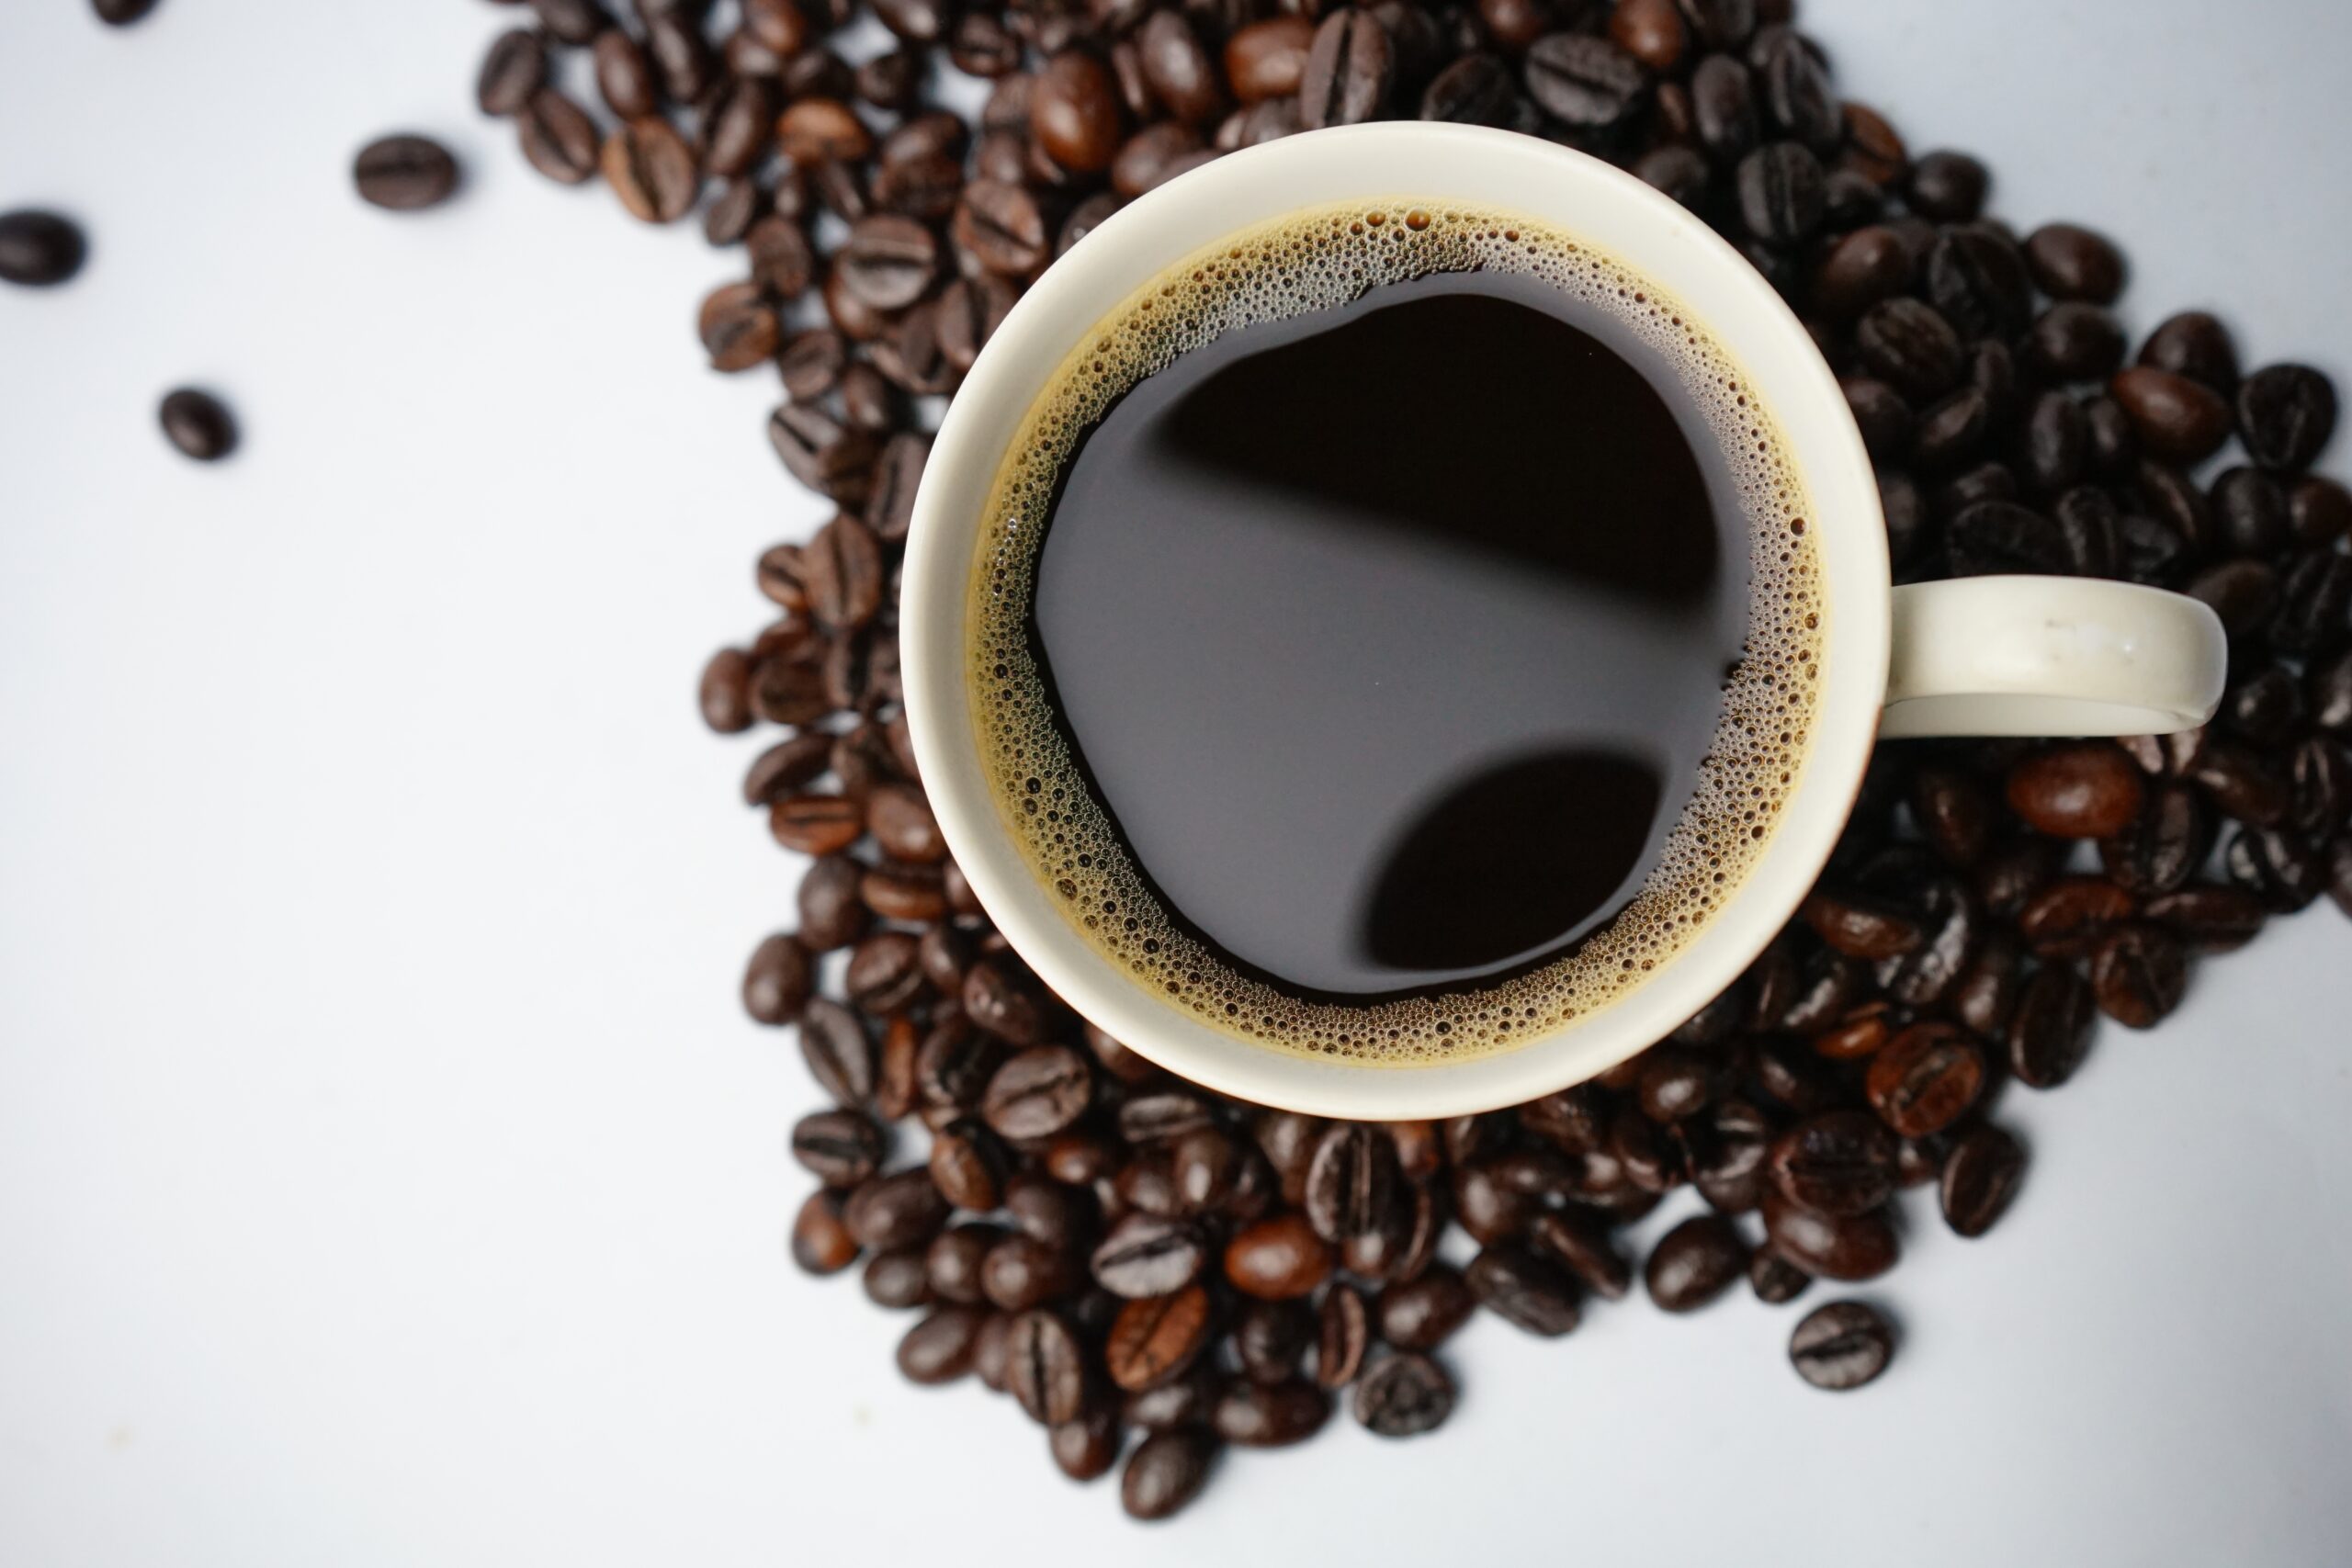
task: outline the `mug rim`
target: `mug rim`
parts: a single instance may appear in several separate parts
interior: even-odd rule
[[[1524,1101],[1585,1079],[1647,1048],[1735,981],[1788,922],[1829,856],[1860,787],[1884,694],[1890,634],[1891,575],[1875,474],[1842,391],[1804,326],[1747,260],[1688,210],[1632,175],[1572,149],[1497,129],[1403,120],[1305,132],[1221,157],[1129,203],[1057,260],[1015,304],[966,377],[936,434],[913,507],[902,570],[900,644],[905,705],[921,775],[949,850],[993,923],[1043,981],[1089,1021],[1168,1071],[1236,1098],[1324,1116],[1377,1120],[1459,1115]],[[1201,247],[1283,216],[1337,203],[1419,197],[1514,210],[1593,245],[1658,285],[1708,327],[1775,419],[1815,525],[1824,607],[1814,732],[1777,827],[1729,899],[1657,974],[1625,994],[1512,1046],[1455,1060],[1392,1064],[1317,1059],[1227,1033],[1154,998],[1074,931],[1020,852],[978,762],[964,662],[971,551],[1006,451],[1068,353],[1137,288]]]

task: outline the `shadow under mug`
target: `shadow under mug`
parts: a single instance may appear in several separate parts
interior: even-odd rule
[[[1805,329],[1748,262],[1680,206],[1611,165],[1534,138],[1483,128],[1403,121],[1312,131],[1230,154],[1161,186],[1115,214],[1049,268],[1009,313],[962,384],[933,445],[917,498],[903,565],[900,650],[906,704],[922,781],[951,852],[1000,931],[1045,983],[1093,1024],[1174,1074],[1241,1099],[1325,1116],[1395,1120],[1459,1115],[1531,1100],[1596,1075],[1654,1043],[1735,981],[1790,919],[1825,865],[1853,804],[1873,741],[1881,736],[2137,734],[2188,729],[2209,718],[2222,694],[2227,645],[2219,621],[2202,603],[2150,588],[2070,577],[1984,577],[1893,588],[1876,479],[1844,395]],[[1763,851],[1700,931],[1634,987],[1542,1033],[1485,1055],[1392,1065],[1299,1055],[1221,1030],[1162,999],[1082,937],[1002,822],[972,724],[967,613],[973,561],[1001,463],[1069,353],[1139,289],[1185,257],[1258,225],[1354,199],[1373,205],[1453,204],[1521,214],[1625,263],[1706,325],[1777,419],[1816,528],[1824,610],[1815,719],[1799,775]]]

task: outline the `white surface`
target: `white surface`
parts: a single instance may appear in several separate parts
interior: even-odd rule
[[[1221,159],[1122,209],[1028,291],[990,340],[949,410],[926,466],[902,571],[902,667],[910,721],[927,790],[951,852],[1000,930],[1057,995],[1114,1038],[1181,1076],[1245,1100],[1323,1115],[1389,1121],[1460,1115],[1522,1103],[1603,1072],[1657,1042],[1737,979],[1803,902],[1842,833],[1876,737],[1889,666],[1889,564],[1875,478],[1839,389],[1802,323],[1739,254],[1681,208],[1611,165],[1493,128],[1392,121],[1288,138]],[[1671,309],[1704,322],[1752,395],[1775,414],[1816,535],[1820,592],[1827,607],[1802,781],[1728,908],[1658,964],[1657,975],[1507,1052],[1405,1071],[1380,1071],[1266,1049],[1172,1004],[1074,927],[1071,904],[1040,884],[1005,823],[985,767],[964,672],[973,567],[1004,456],[1032,438],[1023,429],[1041,395],[1080,347],[1167,273],[1250,231],[1322,206],[1389,197],[1522,214],[1624,262]],[[1612,954],[1587,950],[1606,970]]]
[[[0,203],[69,201],[94,231],[94,265],[64,294],[0,293],[0,1561],[14,1565],[800,1563],[912,1544],[968,1562],[1072,1562],[1090,1542],[1136,1563],[1282,1561],[1286,1549],[1608,1562],[2338,1564],[2352,1556],[2352,1398],[2345,929],[2324,908],[2202,972],[2184,1013],[2152,1037],[2109,1031],[2075,1086],[2011,1104],[2036,1161],[2016,1211],[1973,1245],[1916,1213],[1910,1258],[1883,1286],[1910,1337],[1883,1384],[1845,1400],[1804,1389],[1781,1360],[1791,1314],[1735,1299],[1686,1322],[1628,1305],[1548,1346],[1482,1322],[1457,1344],[1468,1397],[1441,1437],[1383,1446],[1345,1423],[1302,1452],[1243,1456],[1177,1527],[1127,1529],[1110,1488],[1065,1485],[1016,1409],[971,1390],[909,1390],[888,1366],[900,1321],[784,1260],[783,1229],[804,1185],[780,1142],[810,1095],[788,1039],[745,1024],[732,997],[742,954],[788,913],[789,870],[730,796],[749,749],[700,732],[691,689],[707,647],[760,621],[747,570],[756,547],[814,521],[760,438],[768,388],[706,376],[689,330],[698,292],[729,272],[693,235],[638,230],[602,194],[546,187],[469,108],[475,49],[510,13],[406,0],[169,0],[136,32],[102,33],[72,0],[0,7]],[[2345,369],[2342,67],[2352,15],[2309,4],[2104,4],[1820,0],[1807,7],[1854,94],[1894,107],[1916,146],[1957,141],[1990,156],[2012,219],[2085,218],[2132,245],[2135,313],[2225,300],[2254,358],[2297,352]],[[345,190],[351,149],[396,125],[447,134],[472,172],[466,201],[422,220],[364,211]],[[154,398],[186,378],[216,380],[247,421],[246,456],[217,471],[178,462],[151,429]]]

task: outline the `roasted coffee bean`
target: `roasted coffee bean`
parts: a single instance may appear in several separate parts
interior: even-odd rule
[[[2227,470],[2214,479],[2210,498],[2221,542],[2233,551],[2250,556],[2276,554],[2289,544],[2290,528],[2288,493],[2277,478],[2258,468],[2241,467]]]
[[[1034,197],[1021,186],[991,179],[978,179],[967,186],[955,212],[953,229],[957,244],[987,271],[1008,276],[1023,276],[1035,270],[1046,258],[1048,237],[1045,219]]]
[[[2215,317],[2204,311],[2187,311],[2170,317],[2157,326],[2141,348],[2137,362],[2141,365],[2185,376],[2224,396],[2233,393],[2240,379],[2235,346],[2228,332]]]
[[[1041,1306],[1079,1288],[1085,1277],[1085,1270],[1074,1254],[1049,1247],[1029,1235],[1015,1235],[996,1242],[983,1258],[979,1274],[981,1292],[989,1303],[1002,1311],[1015,1313]]]
[[[1798,141],[1780,141],[1768,144],[1748,154],[1738,165],[1736,181],[1741,216],[1750,231],[1768,244],[1789,246],[1804,241],[1820,226],[1826,207],[1823,169],[1815,152]]]
[[[516,117],[519,141],[527,161],[543,175],[564,185],[582,184],[597,173],[602,144],[593,121],[578,105],[553,87],[545,87],[532,94]]]
[[[1927,939],[1925,928],[1913,911],[1894,908],[1862,894],[1833,892],[1825,888],[1811,894],[1800,910],[1801,917],[1832,949],[1857,959],[1874,960],[1894,957],[1914,951]]]
[[[962,1120],[934,1132],[928,1164],[934,1186],[953,1207],[982,1213],[998,1208],[1001,1193],[1001,1173],[1005,1161],[1001,1148],[986,1128]]]
[[[1905,297],[1883,300],[1864,312],[1856,330],[1855,344],[1864,364],[1910,399],[1931,400],[1952,389],[1964,369],[1961,341],[1949,323],[1928,305]]]
[[[240,432],[232,414],[222,401],[209,392],[193,389],[178,389],[165,395],[159,407],[158,421],[169,443],[185,456],[200,462],[217,462],[233,454],[240,441]]]
[[[631,215],[650,223],[673,223],[691,210],[698,192],[700,177],[692,151],[674,129],[658,117],[627,121],[604,142],[600,162],[607,182]]]
[[[1390,1284],[1379,1295],[1374,1309],[1379,1336],[1386,1344],[1407,1350],[1434,1350],[1468,1319],[1479,1301],[1464,1279],[1449,1267],[1434,1266],[1414,1280]]]
[[[1366,1122],[1347,1122],[1333,1125],[1318,1144],[1309,1166],[1304,1197],[1305,1212],[1318,1236],[1335,1243],[1374,1227],[1391,1208],[1398,1180],[1394,1148],[1381,1129]]]
[[[939,1307],[910,1327],[900,1341],[895,1357],[900,1372],[910,1382],[924,1385],[935,1385],[957,1380],[971,1371],[979,1331],[988,1315],[982,1309],[966,1305],[952,1304]]]
[[[933,1294],[941,1299],[967,1304],[981,1303],[980,1269],[988,1253],[1002,1234],[995,1225],[968,1223],[949,1227],[933,1238],[926,1248],[926,1280]]]
[[[527,0],[548,32],[564,42],[576,45],[589,44],[613,22],[597,0]]]
[[[812,952],[831,952],[852,944],[864,931],[869,914],[860,899],[861,866],[845,856],[829,856],[818,859],[804,874],[796,898],[800,919],[799,941]]]
[[[2132,916],[2137,907],[2131,894],[2109,880],[2087,876],[2069,876],[2050,884],[2025,902],[2016,917],[2019,934],[2044,958],[2086,957],[2114,926]]]
[[[1224,45],[1223,57],[1227,79],[1235,96],[1246,105],[1289,96],[1298,91],[1316,29],[1313,21],[1299,15],[1281,15],[1250,23],[1233,33]],[[1155,12],[1147,28],[1170,13]]]
[[[1746,1269],[1748,1249],[1729,1220],[1716,1213],[1694,1215],[1671,1229],[1654,1247],[1645,1267],[1645,1280],[1652,1301],[1663,1310],[1679,1314],[1693,1311],[1712,1301]]]
[[[1553,118],[1577,130],[1602,130],[1616,127],[1637,112],[1648,97],[1649,75],[1636,59],[1604,38],[1563,32],[1537,38],[1526,51],[1522,70],[1527,93]]]
[[[798,1032],[801,1052],[814,1079],[839,1103],[852,1106],[865,1100],[873,1091],[876,1067],[873,1045],[861,1021],[844,1006],[820,997],[808,1002],[802,1012]]]
[[[426,137],[409,133],[380,138],[359,150],[353,166],[354,185],[361,197],[373,206],[394,211],[415,211],[439,205],[454,194],[460,179],[457,163],[445,146]]]
[[[1877,303],[1899,294],[1908,283],[1912,270],[1910,256],[1894,230],[1875,225],[1854,230],[1831,245],[1814,270],[1813,299],[1821,310],[1839,318],[1855,316]]]
[[[1317,1313],[1314,1369],[1316,1383],[1327,1390],[1337,1390],[1355,1381],[1371,1342],[1370,1314],[1362,1294],[1351,1286],[1334,1283],[1326,1292]]]
[[[93,9],[100,20],[107,25],[119,28],[132,25],[141,20],[153,9],[157,0],[93,0]]]
[[[2086,422],[2080,404],[2064,392],[2051,391],[2041,394],[2030,401],[2018,447],[2018,466],[2030,489],[2042,494],[2068,491],[2084,478],[2088,463],[2089,439]],[[2083,554],[2075,553],[2076,570],[2083,570]],[[2064,510],[2059,513],[2062,528],[2065,526]],[[2068,545],[2074,546],[2074,536],[2070,530]],[[2100,495],[2100,491],[2086,491],[2086,494]]]
[[[1069,1478],[1082,1482],[1094,1480],[1108,1472],[1119,1460],[1123,1436],[1114,1408],[1107,1404],[1090,1409],[1075,1420],[1055,1425],[1049,1429],[1049,1450],[1057,1467]]]
[[[2335,550],[2304,551],[2292,558],[2281,584],[2278,610],[2266,629],[2269,642],[2278,652],[2305,657],[2329,654],[2343,645],[2347,636],[2347,611],[2352,611],[2352,558]]]
[[[751,698],[751,658],[739,649],[722,649],[706,664],[698,684],[698,703],[705,723],[718,734],[735,734],[749,728],[755,719]]]
[[[2181,785],[2169,784],[2153,789],[2139,818],[2120,833],[2100,841],[2101,863],[2109,879],[2137,897],[2145,897],[2182,887],[2206,860],[2213,841],[2211,824],[2199,795]]]
[[[2307,366],[2286,364],[2266,367],[2249,375],[2235,390],[2236,430],[2256,465],[2274,470],[2293,471],[2307,468],[2329,442],[2337,416],[2337,398],[2332,383],[2325,375]]]
[[[1982,210],[1990,181],[1984,164],[1965,154],[1946,150],[1923,153],[1912,163],[1905,193],[1912,210],[1926,219],[1941,223],[1962,223],[1975,219]]]
[[[2290,532],[2295,545],[2308,548],[2326,547],[2352,533],[2352,492],[2334,479],[2321,476],[2304,476],[2295,480],[2288,495]]]
[[[1871,1059],[1864,1084],[1872,1107],[1890,1128],[1906,1137],[1921,1137],[1943,1130],[1973,1104],[1983,1087],[1985,1070],[1983,1053],[1964,1030],[1941,1022],[1922,1022],[1906,1029]]]
[[[2054,746],[2024,759],[2009,772],[2006,795],[2012,809],[2036,830],[2059,838],[2103,838],[2123,831],[2137,818],[2144,796],[2140,773],[2121,750],[2106,741],[2085,741]]]
[[[2294,913],[2310,905],[2326,886],[2327,864],[2313,845],[2290,830],[2248,828],[2240,830],[2224,845],[2223,866],[2233,884],[2256,897],[2272,913]],[[2157,1017],[2171,1010],[2165,1006],[2157,1010]]]
[[[1287,1300],[1310,1294],[1329,1274],[1332,1260],[1329,1248],[1301,1213],[1280,1213],[1250,1224],[1235,1234],[1224,1255],[1227,1279],[1245,1294],[1266,1300]]]
[[[1801,1377],[1815,1387],[1838,1392],[1858,1388],[1877,1379],[1891,1360],[1895,1337],[1881,1314],[1862,1303],[1840,1302],[1825,1304],[1802,1319],[1792,1335],[1790,1359]]]
[[[2064,381],[2098,381],[2112,376],[2122,362],[2125,345],[2121,329],[2105,309],[2081,301],[2060,301],[2036,316],[2020,348],[2024,363],[2052,379]],[[2119,401],[2110,405],[2125,419],[2127,430],[2136,428],[2136,423]]]
[[[1191,1283],[1199,1275],[1207,1258],[1201,1235],[1190,1223],[1147,1213],[1130,1213],[1114,1226],[1092,1254],[1091,1268],[1094,1280],[1113,1294],[1132,1300],[1174,1293]]]
[[[1302,1360],[1316,1335],[1316,1316],[1304,1300],[1291,1300],[1279,1302],[1253,1301],[1242,1304],[1232,1324],[1230,1339],[1244,1376],[1264,1385],[1285,1382],[1297,1377]]]
[[[1353,1404],[1356,1420],[1378,1436],[1392,1438],[1414,1437],[1437,1427],[1451,1414],[1456,1395],[1453,1380],[1437,1361],[1418,1352],[1398,1352],[1378,1361],[1358,1380]]]
[[[2034,282],[2052,299],[2086,301],[2100,305],[2111,304],[2121,291],[2125,277],[2125,261],[2110,240],[2094,231],[2069,223],[2052,223],[2036,230],[2025,242],[2025,254],[2032,269]]]
[[[1510,116],[1516,95],[1515,79],[1502,61],[1491,54],[1475,53],[1464,56],[1439,73],[1423,90],[1419,106],[1419,118],[1425,120],[1487,125],[1503,124]]]
[[[1012,1224],[1023,1234],[1057,1249],[1067,1249],[1091,1234],[1092,1210],[1087,1195],[1027,1171],[1012,1176],[1004,1185],[1003,1206]]]
[[[1939,1204],[1949,1226],[1965,1238],[1982,1235],[2007,1209],[2024,1168],[2024,1150],[2011,1134],[1988,1123],[1973,1129],[1954,1143],[1942,1166],[1939,1180]]]
[[[1317,28],[1304,63],[1298,96],[1302,123],[1308,129],[1355,123],[1376,117],[1385,103],[1394,74],[1394,54],[1386,33],[1370,13],[1347,6],[1331,12]]]
[[[53,212],[27,209],[0,214],[0,281],[24,287],[46,288],[67,282],[79,272],[87,255],[87,243],[81,230],[69,220]]]
[[[805,1271],[818,1275],[838,1273],[857,1258],[860,1245],[843,1223],[842,1194],[821,1189],[810,1194],[796,1215],[790,1244],[793,1258]]]
[[[772,834],[782,847],[812,856],[827,856],[850,847],[864,832],[863,816],[856,802],[835,795],[817,794],[802,794],[780,799],[771,807],[770,821]]]
[[[769,421],[770,442],[789,472],[802,484],[847,505],[864,499],[876,447],[870,434],[847,426],[818,409],[792,403],[775,411]]]
[[[1887,1126],[1867,1111],[1843,1109],[1810,1118],[1785,1131],[1771,1145],[1767,1164],[1772,1186],[1790,1201],[1819,1213],[1836,1215],[1857,1214],[1877,1208],[1894,1194],[1895,1175],[1896,1138]]]
[[[1246,1381],[1228,1386],[1212,1409],[1212,1425],[1218,1437],[1236,1445],[1264,1448],[1286,1446],[1303,1440],[1319,1429],[1329,1415],[1329,1396],[1323,1389],[1303,1378],[1295,1377],[1283,1382],[1272,1383]]]
[[[1153,1432],[1128,1457],[1121,1483],[1122,1506],[1132,1518],[1149,1521],[1170,1517],[1192,1501],[1205,1483],[1215,1454],[1214,1438],[1199,1428],[1185,1427]],[[985,13],[971,13],[967,19]]]
[[[947,1208],[924,1168],[918,1168],[870,1179],[851,1190],[843,1204],[843,1222],[863,1247],[877,1250],[888,1250],[927,1240],[947,1218]]]
[[[1947,231],[1936,241],[1928,256],[1925,274],[1930,301],[1954,328],[1970,338],[2009,338],[2025,329],[2032,310],[2032,289],[2023,255],[2005,236],[1979,227],[1961,227]]]
[[[1900,1253],[1895,1232],[1883,1209],[1860,1215],[1838,1217],[1824,1215],[1790,1202],[1774,1192],[1767,1194],[1762,1209],[1769,1246],[1788,1262],[1810,1275],[1849,1281],[1871,1279],[1892,1268]]]
[[[1033,1419],[1047,1426],[1078,1419],[1083,1412],[1087,1390],[1085,1354],[1077,1335],[1060,1314],[1034,1309],[1013,1316],[1006,1332],[1005,1368],[1007,1389]]]
[[[2211,607],[2231,637],[2242,637],[2261,626],[2279,602],[2280,589],[2278,573],[2267,562],[2257,560],[2231,560],[2212,565],[2190,579],[2181,591]]]
[[[1038,147],[1064,169],[1088,174],[1107,168],[1119,143],[1121,115],[1116,87],[1110,73],[1097,57],[1077,50],[1054,56],[1038,74],[1030,107],[1029,130]]]
[[[2109,382],[2109,392],[2131,418],[2142,447],[2160,457],[2194,462],[2213,453],[2230,434],[2230,409],[2217,393],[2186,376],[2144,366],[2133,366],[2118,372]]]
[[[1751,1287],[1758,1299],[1769,1304],[1782,1304],[1803,1293],[1812,1282],[1812,1276],[1768,1250],[1758,1249],[1749,1258],[1747,1272]]]
[[[877,1254],[869,1259],[863,1274],[863,1286],[869,1299],[888,1309],[901,1310],[930,1303],[933,1299],[928,1275],[926,1249],[911,1247]]]
[[[1508,1244],[1486,1248],[1472,1260],[1463,1279],[1477,1303],[1522,1330],[1544,1337],[1556,1337],[1573,1330],[1578,1320],[1576,1288],[1570,1277],[1557,1266],[1521,1246]]]
[[[800,223],[779,213],[762,219],[752,227],[746,241],[752,279],[772,295],[789,301],[810,289],[816,276],[816,255]],[[831,387],[841,367],[837,357],[822,382],[805,388],[794,384],[790,349],[786,349],[786,386],[796,398],[811,398]],[[841,342],[837,334],[825,333],[835,345]],[[794,340],[797,344],[812,335],[805,333]]]
[[[713,369],[729,373],[741,372],[771,361],[781,339],[777,313],[763,299],[755,284],[744,283],[721,287],[706,299],[698,316],[697,329]]]
[[[808,1001],[814,986],[813,966],[808,951],[793,935],[779,933],[763,940],[746,966],[741,992],[746,1010],[754,1021],[775,1027],[798,1019]]]
[[[1067,1047],[1047,1044],[1023,1051],[1008,1059],[990,1079],[982,1101],[982,1111],[991,1128],[1004,1137],[1018,1140],[1049,1137],[1072,1124],[1087,1109],[1092,1095],[1091,1076],[1083,1058]],[[986,1026],[967,1007],[967,1015]],[[967,976],[967,994],[973,988]]]
[[[855,1187],[876,1173],[886,1152],[885,1136],[870,1118],[854,1110],[838,1110],[805,1115],[794,1127],[789,1144],[795,1158],[831,1188]]]

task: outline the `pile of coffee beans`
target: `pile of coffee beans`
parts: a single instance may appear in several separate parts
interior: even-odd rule
[[[702,713],[723,734],[775,727],[742,786],[782,845],[813,857],[790,929],[760,943],[742,981],[752,1016],[787,1028],[833,1106],[793,1129],[792,1154],[817,1179],[791,1229],[794,1257],[815,1274],[857,1269],[876,1303],[912,1314],[899,1369],[925,1384],[975,1377],[1043,1426],[1051,1459],[1080,1480],[1118,1469],[1130,1514],[1164,1517],[1196,1496],[1221,1449],[1295,1443],[1343,1408],[1376,1434],[1411,1437],[1445,1421],[1457,1395],[1439,1351],[1479,1308],[1546,1337],[1641,1287],[1665,1311],[1695,1311],[1742,1281],[1768,1303],[1883,1275],[1898,1259],[1897,1192],[1929,1186],[1953,1231],[1981,1236],[2013,1200],[2025,1155],[1989,1117],[2010,1083],[2052,1089],[2081,1067],[2100,1016],[2143,1030],[2178,1006],[2198,957],[2233,949],[2326,891],[2352,908],[2351,495],[2310,470],[2336,419],[2329,381],[2295,364],[2247,368],[2212,315],[2174,316],[2133,352],[2112,313],[2127,266],[2107,238],[2067,224],[2020,236],[1986,213],[1987,170],[1958,152],[1910,152],[1884,116],[1834,93],[1822,50],[1791,28],[1788,0],[873,0],[890,43],[854,63],[828,43],[867,13],[855,0],[742,0],[718,27],[699,0],[529,0],[534,21],[499,39],[479,77],[481,107],[514,119],[526,158],[557,181],[603,180],[640,220],[700,219],[712,243],[743,249],[744,277],[705,301],[699,329],[714,367],[781,379],[770,435],[787,471],[840,509],[811,541],[770,548],[755,570],[772,620],[703,672]],[[1717,227],[1798,308],[1843,383],[1879,469],[1900,578],[2016,571],[2113,577],[2183,589],[2214,606],[2233,637],[2229,697],[2207,729],[2156,740],[1887,744],[1820,887],[1746,977],[1653,1049],[1594,1081],[1508,1111],[1435,1123],[1340,1124],[1241,1104],[1173,1080],[1074,1016],[1009,951],[948,858],[909,749],[896,657],[896,563],[927,447],[925,399],[952,391],[1023,286],[1121,204],[1224,152],[1306,130],[1384,117],[1483,122],[1555,140],[1627,167]],[[1887,1366],[1894,1336],[1867,1304],[1834,1302],[1795,1327],[1792,1362],[1816,1387],[1855,1388]],[[1683,1185],[1706,1202],[1636,1262],[1618,1235]],[[934,107],[950,72],[991,84],[975,118]],[[588,53],[601,110],[557,85],[566,50]],[[1458,1270],[1439,1256],[1456,1225],[1479,1250]]]

